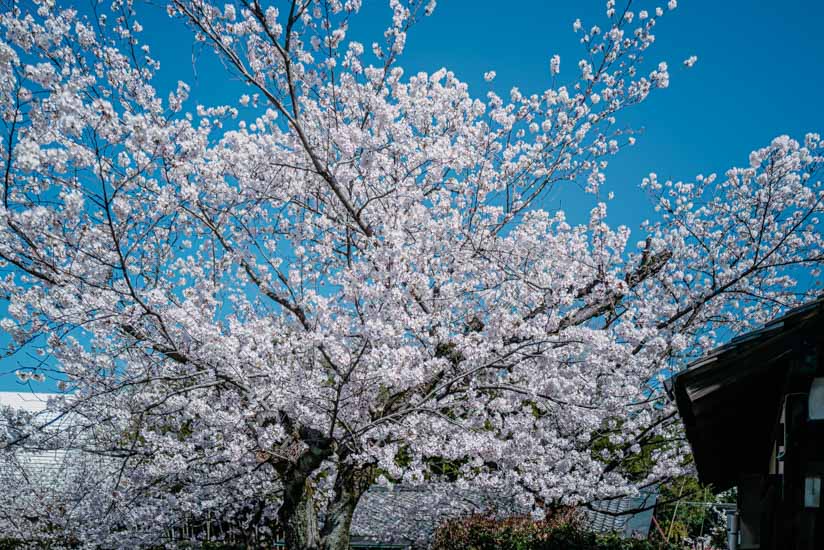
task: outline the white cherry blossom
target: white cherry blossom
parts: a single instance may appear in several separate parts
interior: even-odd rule
[[[390,0],[392,15],[382,39],[367,50],[346,35],[361,2],[334,0],[288,3],[279,10],[260,1],[171,0],[167,11],[193,40],[219,57],[230,76],[249,85],[249,92],[216,105],[195,105],[185,81],[163,90],[154,80],[160,66],[145,47],[153,28],[138,32],[138,6],[115,0],[99,4],[94,19],[59,3],[14,4],[0,15],[0,150],[5,174],[0,210],[0,297],[8,306],[0,328],[20,351],[39,347],[49,360],[18,373],[29,382],[57,374],[68,396],[51,402],[48,414],[72,418],[73,431],[55,435],[39,420],[1,432],[0,459],[13,465],[23,451],[49,444],[105,459],[105,467],[83,469],[66,494],[34,495],[23,485],[2,492],[0,508],[24,502],[37,516],[1,527],[6,535],[29,530],[44,538],[60,535],[96,547],[149,547],[183,523],[219,516],[241,530],[283,528],[289,548],[345,548],[353,509],[370,483],[421,483],[446,477],[514,492],[540,512],[544,507],[625,495],[682,471],[685,449],[672,405],[667,403],[658,379],[690,359],[812,295],[807,269],[820,266],[823,252],[820,136],[779,137],[752,154],[746,167],[675,182],[650,174],[642,184],[658,213],[635,228],[611,224],[602,193],[609,157],[636,141],[622,114],[669,84],[668,64],[648,60],[661,7],[613,17],[579,35],[586,50],[575,78],[563,82],[555,55],[546,89],[534,94],[514,88],[503,98],[491,86],[479,97],[449,69],[409,74],[398,63],[417,19],[433,11],[435,2]],[[559,186],[581,187],[581,200],[593,202],[588,222],[573,225],[562,211],[546,211],[542,199]],[[647,451],[655,461],[640,477],[630,466]],[[24,424],[6,410],[8,426]]]

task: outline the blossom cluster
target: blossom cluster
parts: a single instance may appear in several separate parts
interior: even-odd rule
[[[88,544],[152,546],[186,519],[220,514],[247,525],[289,526],[318,506],[327,508],[324,538],[336,536],[335,520],[369,483],[421,483],[444,476],[514,492],[529,506],[572,505],[628,493],[682,471],[685,449],[659,379],[714,346],[726,335],[749,328],[811,294],[805,269],[822,264],[821,139],[812,133],[801,142],[782,136],[752,154],[748,166],[686,182],[662,181],[653,173],[642,184],[659,212],[636,233],[610,223],[600,195],[609,158],[636,139],[620,122],[621,113],[670,83],[667,62],[646,63],[663,6],[632,13],[608,1],[605,27],[573,24],[587,55],[562,73],[559,57],[550,59],[551,86],[537,94],[471,96],[466,84],[448,70],[407,75],[398,63],[415,20],[434,12],[435,2],[391,0],[391,24],[371,48],[347,39],[348,24],[361,7],[358,0],[309,0],[281,10],[254,0],[220,5],[204,0],[171,0],[167,10],[252,90],[221,105],[191,106],[186,82],[163,94],[152,81],[158,69],[131,1],[113,0],[94,21],[75,10],[35,1],[30,12],[16,5],[0,16],[0,151],[6,171],[0,211],[0,297],[9,304],[1,328],[20,349],[37,342],[71,395],[52,404],[54,414],[71,414],[78,437],[65,446],[106,458],[108,466],[85,471],[71,502],[17,528],[69,533]],[[588,222],[571,225],[563,212],[542,210],[540,199],[557,186],[577,184],[594,203]],[[1,453],[14,453],[39,437],[0,440]],[[641,477],[629,466],[644,455],[654,460]],[[34,369],[20,375],[36,381],[45,371]],[[20,496],[11,490],[0,506]]]

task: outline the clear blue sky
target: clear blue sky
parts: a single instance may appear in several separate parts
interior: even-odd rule
[[[667,13],[656,28],[657,41],[649,53],[650,60],[670,62],[671,85],[625,115],[624,123],[645,129],[636,146],[611,159],[606,190],[615,191],[616,199],[610,204],[611,220],[635,227],[651,212],[637,188],[642,177],[653,170],[663,178],[688,179],[699,173],[722,172],[733,164],[746,165],[749,151],[768,143],[775,135],[787,134],[800,139],[808,131],[824,132],[824,110],[821,106],[824,77],[824,2],[796,0],[773,1],[759,0],[680,0],[678,10]],[[571,24],[578,17],[586,26],[605,23],[603,0],[556,1],[552,0],[440,0],[434,15],[421,21],[409,35],[406,52],[400,63],[409,74],[447,67],[469,84],[472,94],[482,96],[488,88],[481,75],[487,70],[496,70],[495,90],[504,95],[514,85],[526,93],[540,92],[549,85],[549,57],[561,54],[561,77],[574,78],[575,66],[582,50]],[[163,65],[157,82],[164,97],[179,79],[192,85],[192,103],[232,103],[244,88],[204,54],[194,71],[190,36],[168,21],[162,8],[150,7],[144,18],[144,38]],[[362,14],[351,24],[349,38],[366,43],[378,40],[389,16],[388,0],[365,0]],[[567,210],[573,219],[581,220],[592,203],[578,192],[553,194],[544,206]],[[0,390],[20,388],[12,371],[34,365],[23,355],[0,362]],[[680,64],[688,55],[698,55],[698,63],[688,71]],[[652,9],[666,0],[655,3],[633,2],[634,9]],[[52,384],[37,385],[39,391],[51,391]]]

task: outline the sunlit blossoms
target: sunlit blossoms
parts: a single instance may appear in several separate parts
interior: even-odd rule
[[[813,133],[800,142],[784,135],[752,154],[746,167],[684,181],[665,181],[652,173],[642,184],[656,211],[636,230],[611,224],[600,198],[609,157],[636,140],[620,115],[670,83],[669,67],[650,52],[661,5],[634,14],[610,1],[602,26],[573,25],[588,54],[560,74],[560,57],[550,60],[552,87],[533,95],[514,88],[502,98],[490,83],[478,98],[449,70],[407,75],[398,63],[416,20],[434,11],[434,2],[394,0],[383,41],[362,45],[346,37],[360,1],[316,0],[279,4],[172,0],[167,13],[249,90],[218,105],[193,105],[186,82],[161,90],[152,83],[159,66],[146,43],[153,31],[131,3],[116,0],[86,14],[48,2],[14,6],[0,16],[0,107],[4,180],[0,210],[0,296],[8,306],[1,328],[18,347],[43,353],[43,364],[20,376],[59,375],[71,396],[51,403],[49,414],[71,417],[72,434],[59,437],[60,448],[105,457],[105,467],[86,469],[75,489],[38,502],[34,516],[2,525],[4,532],[39,529],[103,547],[157,546],[182,518],[227,517],[246,527],[283,530],[289,548],[346,548],[351,517],[363,491],[373,483],[423,483],[441,478],[514,492],[535,510],[626,494],[680,472],[685,449],[659,380],[734,332],[755,326],[813,293],[808,270],[822,262],[821,140]],[[578,185],[591,213],[581,224],[540,206],[549,189]],[[4,431],[2,460],[17,461],[17,450],[46,444],[37,432]],[[0,510],[26,491],[4,491]],[[634,466],[643,455],[652,465],[640,473]]]
[[[558,54],[552,56],[550,60],[550,73],[554,76],[560,74],[560,64],[561,60]]]

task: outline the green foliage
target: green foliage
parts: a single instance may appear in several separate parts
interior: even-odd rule
[[[585,529],[579,515],[573,510],[562,510],[546,520],[538,521],[523,517],[496,519],[488,516],[478,515],[447,521],[439,526],[433,541],[433,550],[677,550],[680,546],[635,539],[624,539],[616,534],[603,535],[594,533]]]
[[[608,468],[617,470],[625,474],[629,479],[638,481],[644,479],[651,471],[656,462],[656,453],[665,450],[674,444],[671,439],[663,435],[655,435],[641,438],[636,441],[613,443],[610,438],[611,434],[620,433],[624,420],[616,417],[606,420],[601,431],[593,435],[590,445],[590,453],[593,458],[606,464]],[[630,447],[635,443],[639,444],[640,452],[629,452]]]
[[[676,478],[669,482],[660,486],[659,503],[655,511],[655,516],[665,534],[656,531],[651,534],[651,538],[658,540],[681,541],[687,538],[694,539],[704,536],[710,536],[712,543],[718,546],[726,546],[725,519],[708,505],[712,503],[735,502],[735,496],[729,492],[716,496],[711,486],[701,484],[696,477],[691,475]],[[708,503],[704,507],[696,503]]]

